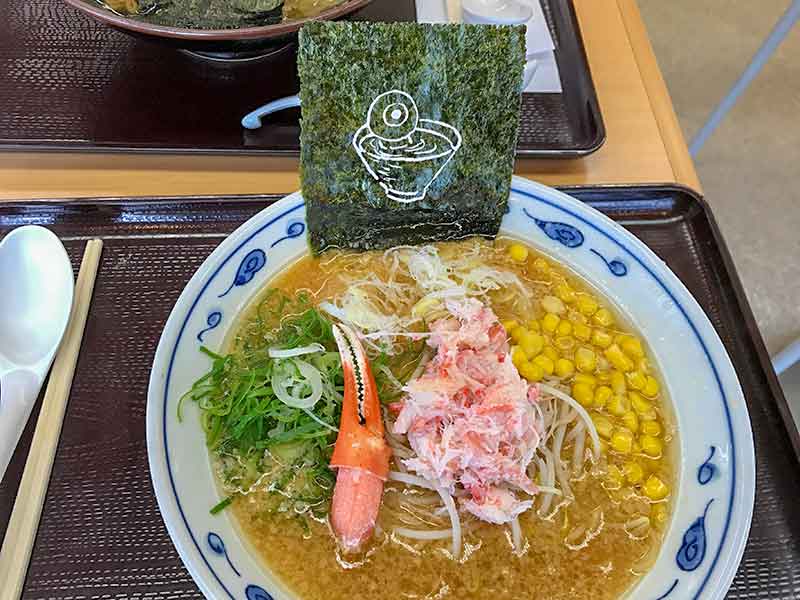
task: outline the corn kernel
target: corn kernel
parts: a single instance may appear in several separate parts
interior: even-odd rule
[[[629,410],[624,413],[621,418],[622,422],[627,429],[634,433],[638,432],[639,426],[639,421],[638,417],[635,412]]]
[[[541,257],[537,257],[533,262],[533,267],[538,271],[543,274],[548,274],[550,270],[550,266],[546,260]]]
[[[638,371],[633,371],[626,374],[629,387],[635,390],[641,390],[646,386],[647,380],[645,375]]]
[[[604,355],[613,366],[620,371],[627,372],[633,370],[634,366],[633,362],[625,355],[620,347],[616,344],[613,344],[604,351]]]
[[[639,415],[642,420],[656,420],[656,414],[652,403],[643,398],[638,392],[632,391],[628,393],[633,409]]]
[[[647,375],[651,373],[651,366],[649,361],[646,356],[638,360],[636,364],[637,369],[643,373],[643,374]]]
[[[597,361],[595,352],[589,348],[585,347],[579,347],[575,354],[575,363],[578,370],[582,372],[590,373],[595,370]]]
[[[644,493],[650,500],[657,501],[664,499],[669,493],[669,488],[662,480],[655,475],[650,475],[642,487]]]
[[[576,298],[576,294],[574,290],[566,283],[560,283],[555,287],[555,292],[559,299],[568,304],[574,302]]]
[[[544,374],[542,369],[539,365],[529,362],[525,362],[519,369],[520,375],[530,382],[538,382],[543,378]]]
[[[608,439],[611,438],[613,430],[613,425],[610,420],[606,417],[601,415],[592,415],[592,420],[599,435],[604,438]]]
[[[634,336],[626,335],[621,341],[620,345],[623,351],[631,358],[638,359],[644,357],[644,351],[640,340]]]
[[[651,375],[646,376],[646,383],[642,391],[643,395],[644,395],[650,398],[653,398],[657,396],[660,390],[660,385],[656,379]]]
[[[519,369],[523,363],[527,362],[527,358],[523,350],[518,346],[514,346],[511,351],[512,363]]]
[[[560,315],[566,313],[566,306],[560,299],[555,296],[549,295],[543,297],[541,301],[541,305],[546,312],[555,314]]]
[[[568,319],[574,324],[581,324],[588,325],[589,321],[587,317],[575,310],[570,310]]]
[[[655,419],[650,421],[644,421],[641,425],[641,431],[645,434],[654,437],[658,437],[661,435],[662,431],[661,425]]]
[[[632,485],[637,485],[644,479],[644,469],[638,462],[632,461],[628,461],[623,468],[623,472],[628,483]]]
[[[509,332],[519,325],[518,321],[514,319],[506,319],[508,320],[503,320],[502,319],[501,324],[506,331],[507,332]]]
[[[629,431],[625,429],[617,429],[612,433],[610,440],[610,445],[613,450],[620,453],[630,453],[633,448],[633,434]]]
[[[508,253],[510,257],[514,260],[518,262],[523,262],[527,260],[529,252],[528,248],[523,245],[518,243],[513,243],[508,248]]]
[[[577,307],[580,312],[586,316],[592,316],[598,309],[598,303],[594,298],[587,294],[580,294],[577,299]]]
[[[572,332],[573,328],[572,323],[567,320],[562,320],[559,324],[556,331],[557,331],[558,335],[563,336],[569,336]]]
[[[611,373],[610,380],[611,386],[613,391],[618,394],[624,394],[627,390],[627,384],[625,376],[622,372],[614,369]]]
[[[609,413],[615,416],[620,417],[630,410],[630,403],[626,395],[616,394],[608,402],[606,407]]]
[[[594,396],[594,407],[600,409],[604,408],[613,395],[611,388],[607,386],[600,386],[595,389]]]
[[[528,323],[527,325],[530,332],[536,333],[540,332],[541,327],[539,321],[535,319],[531,319]]]
[[[605,478],[605,487],[608,489],[613,489],[615,490],[621,488],[624,481],[624,473],[615,465],[609,465]]]
[[[519,341],[519,346],[523,351],[528,359],[531,359],[540,354],[543,349],[545,344],[545,340],[541,334],[528,332],[523,335]]]
[[[595,324],[606,328],[611,326],[614,321],[612,313],[608,309],[604,308],[601,308],[593,314],[592,319]]]
[[[608,348],[612,344],[613,340],[612,336],[606,331],[599,329],[595,329],[592,333],[591,339],[593,344],[603,349]]]
[[[525,327],[518,325],[510,330],[510,335],[513,340],[518,343],[524,335],[528,333],[527,329]]]
[[[656,458],[661,457],[663,450],[663,445],[660,439],[647,435],[643,435],[639,437],[639,442],[644,453],[651,457]]]
[[[572,376],[574,374],[575,370],[573,362],[567,359],[559,358],[555,363],[555,374],[559,377],[564,378]]]
[[[650,515],[651,522],[653,522],[658,528],[662,527],[666,524],[668,517],[668,509],[665,503],[660,503],[658,504],[652,505]]]
[[[597,384],[597,380],[594,376],[590,374],[582,373],[579,372],[574,375],[573,382],[576,383],[584,383],[588,385],[593,389]]]
[[[560,322],[560,318],[556,314],[552,313],[547,313],[543,318],[541,322],[542,329],[547,332],[551,334],[555,332]]]
[[[554,372],[555,363],[551,359],[544,355],[540,355],[535,357],[531,362],[534,364],[539,366],[543,371],[545,375],[552,375]]]
[[[578,339],[583,342],[587,342],[591,338],[592,330],[588,325],[581,323],[577,322],[573,324],[573,335]]]
[[[603,370],[599,360],[598,363],[598,369],[600,369],[596,374],[597,381],[604,384],[609,384],[611,379],[611,373],[608,369],[604,369]]]
[[[565,353],[571,353],[577,341],[571,336],[558,336],[554,341],[554,345],[560,352]],[[563,323],[566,321],[562,321],[562,325]]]
[[[593,401],[593,392],[591,386],[584,383],[579,382],[572,385],[572,395],[582,406],[588,407],[592,405]]]
[[[559,354],[557,350],[551,345],[546,345],[542,351],[542,354],[554,362],[558,360]]]

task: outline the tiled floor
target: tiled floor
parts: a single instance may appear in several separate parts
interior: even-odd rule
[[[774,353],[800,334],[800,128],[800,27],[799,23],[730,115],[697,156],[696,163],[702,184],[733,256],[769,351]],[[692,138],[710,112],[724,96],[791,0],[638,0],[687,140]],[[796,419],[800,423],[800,365],[781,379]]]

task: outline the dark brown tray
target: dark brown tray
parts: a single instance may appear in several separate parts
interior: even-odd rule
[[[294,47],[270,58],[236,65],[208,61],[150,41],[134,38],[94,21],[59,0],[1,0],[0,5],[0,150],[104,151],[295,155],[299,152],[299,110],[290,110],[268,117],[259,131],[244,130],[239,123],[245,114],[274,99],[294,94],[299,90]],[[519,155],[565,157],[583,155],[598,149],[606,137],[571,0],[542,0],[554,38],[564,93],[560,94],[525,94],[518,151]],[[408,21],[416,20],[415,0],[377,0],[351,17],[359,20]]]
[[[114,200],[62,204],[30,203],[0,205],[0,236],[22,224],[44,224],[61,236],[77,268],[87,236],[101,236],[106,242],[86,333],[23,598],[46,600],[129,598],[201,598],[174,549],[159,514],[149,478],[145,439],[145,406],[150,365],[164,323],[181,289],[203,260],[226,235],[274,198],[270,197]],[[567,190],[623,224],[659,254],[685,283],[705,309],[731,355],[745,393],[755,435],[758,485],[752,530],[741,567],[728,597],[772,600],[798,598],[800,565],[800,472],[797,452],[800,441],[735,271],[706,203],[682,189],[647,187]],[[0,536],[4,533],[30,442],[38,405],[0,489]]]

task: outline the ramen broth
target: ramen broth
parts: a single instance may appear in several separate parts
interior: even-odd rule
[[[265,564],[296,596],[308,600],[427,598],[499,599],[540,598],[552,600],[572,598],[616,599],[622,597],[655,560],[669,520],[671,495],[653,502],[644,491],[651,475],[675,490],[675,435],[663,391],[648,399],[656,417],[646,429],[664,445],[659,457],[651,457],[640,445],[645,437],[639,425],[631,451],[620,453],[602,423],[610,421],[618,432],[636,410],[628,405],[624,415],[603,399],[582,401],[601,433],[601,457],[575,470],[570,481],[573,498],[555,497],[545,511],[540,501],[519,517],[523,538],[522,548],[515,551],[509,526],[489,524],[469,517],[462,520],[465,547],[459,559],[452,558],[449,539],[423,541],[405,538],[392,532],[395,527],[440,529],[448,527],[448,515],[431,515],[424,492],[393,481],[387,482],[375,535],[362,553],[345,556],[338,548],[326,518],[292,518],[264,510],[268,494],[261,490],[237,498],[230,507],[244,535]],[[581,344],[597,350],[596,387],[613,387],[616,395],[621,382],[611,379],[615,368],[603,357],[606,340],[595,336],[582,342],[578,323],[607,334],[621,344],[633,343],[623,334],[635,334],[617,310],[596,319],[598,307],[613,308],[593,289],[565,268],[510,239],[493,241],[473,240],[436,244],[441,253],[459,253],[478,250],[485,263],[515,272],[534,293],[534,314],[523,315],[513,294],[500,289],[484,299],[508,328],[514,330],[516,322],[542,332],[563,357],[576,361],[575,350]],[[304,256],[269,284],[289,295],[305,290],[315,304],[337,296],[347,288],[340,273],[385,275],[386,265],[382,252],[356,253],[333,251],[318,257]],[[227,341],[228,350],[236,353],[258,319],[259,296],[250,305]],[[561,296],[567,308],[560,321],[573,323],[554,328],[550,336],[541,300]],[[645,356],[635,368],[659,378]],[[571,465],[574,442],[565,442],[562,460]],[[639,383],[627,376],[627,394],[635,393]],[[574,375],[561,377],[563,382],[574,389]],[[579,336],[572,349],[565,340]]]

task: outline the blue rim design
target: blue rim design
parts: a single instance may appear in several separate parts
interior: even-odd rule
[[[677,586],[680,580],[676,579],[675,579],[669,589],[663,594],[654,600],[663,600],[669,596],[674,591]]]
[[[618,259],[608,260],[598,251],[593,248],[589,250],[602,259],[611,273],[618,277],[622,277],[628,274],[628,269],[624,262]]]
[[[288,224],[286,231],[286,235],[280,238],[271,244],[270,248],[273,248],[282,242],[286,240],[298,237],[304,233],[305,229],[305,224],[301,221],[293,221]]]
[[[511,192],[532,200],[537,201],[569,215],[590,227],[616,245],[645,270],[667,294],[689,325],[704,353],[714,376],[723,404],[731,447],[731,485],[726,516],[721,538],[712,562],[697,592],[692,598],[697,599],[703,592],[716,566],[729,531],[736,486],[736,448],[730,411],[727,398],[717,368],[705,342],[683,306],[668,287],[650,267],[623,243],[585,218],[575,213],[571,210],[552,201],[512,187]],[[189,320],[206,290],[225,265],[250,241],[267,228],[303,206],[304,202],[290,208],[275,217],[251,234],[226,256],[210,276],[193,301],[182,324],[171,352],[164,387],[162,426],[165,456],[170,483],[178,509],[189,536],[208,569],[231,600],[236,600],[235,596],[227,589],[208,561],[189,525],[178,495],[170,462],[167,432],[167,409],[168,391],[177,350]],[[668,592],[659,598],[666,598],[677,585],[677,579]],[[269,594],[262,598],[256,597],[247,600],[269,600]],[[523,212],[530,218],[537,221],[524,207]]]
[[[266,264],[266,255],[264,251],[260,249],[254,249],[247,254],[242,261],[238,269],[235,277],[229,288],[217,297],[221,298],[225,296],[236,286],[243,286],[250,282],[255,276]]]
[[[709,456],[703,464],[698,469],[697,480],[700,485],[705,485],[709,483],[716,473],[716,466],[711,461],[714,456],[716,450],[716,446],[711,446]]]
[[[238,577],[242,577],[240,573],[233,564],[227,552],[224,542],[220,536],[213,532],[209,532],[207,536],[207,542],[212,551],[219,555],[224,557],[227,561],[229,566]]]
[[[707,546],[706,542],[705,519],[714,499],[711,499],[706,506],[702,516],[695,520],[687,530],[683,537],[682,544],[676,556],[676,563],[681,570],[688,572],[694,571],[701,565],[704,560]]]
[[[546,221],[539,219],[523,208],[524,214],[535,222],[538,227],[551,239],[560,243],[569,248],[573,248],[580,247],[583,243],[585,238],[582,232],[575,227],[567,223]]]
[[[217,327],[221,323],[222,319],[222,315],[221,311],[213,311],[208,315],[207,319],[207,323],[208,327],[200,331],[196,337],[199,342],[203,343],[203,335]]]
[[[248,585],[246,589],[245,588],[245,593],[247,600],[273,600],[273,597],[265,590],[259,586],[253,585]]]

